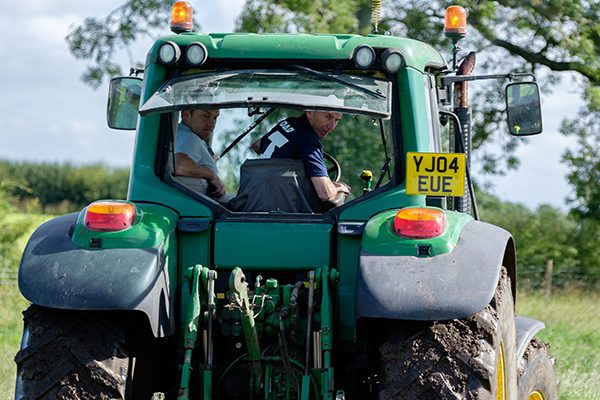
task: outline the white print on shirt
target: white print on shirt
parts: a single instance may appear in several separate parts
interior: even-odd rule
[[[280,127],[287,133],[290,133],[294,131],[294,128],[285,120],[280,123]]]
[[[271,157],[273,153],[276,148],[280,148],[286,144],[289,140],[283,135],[279,132],[275,130],[267,139],[271,142],[263,153],[259,158],[263,159],[267,159]]]

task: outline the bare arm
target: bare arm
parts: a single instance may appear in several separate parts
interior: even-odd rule
[[[322,177],[310,177],[311,181],[316,190],[317,194],[321,201],[327,201],[331,202],[335,200],[338,195],[342,194],[344,199],[350,192],[350,188],[346,184],[339,182],[333,183],[329,177],[324,176]]]
[[[195,162],[187,155],[184,153],[175,153],[175,174],[179,176],[183,176],[195,178],[202,178],[207,180],[215,189],[211,194],[218,197],[225,194],[225,187],[217,174],[211,169],[205,166],[199,165]]]
[[[258,140],[251,144],[251,148],[255,153],[260,155],[261,153],[260,149],[260,145],[261,139],[259,138]]]

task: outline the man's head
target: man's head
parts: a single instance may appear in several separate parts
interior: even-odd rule
[[[219,110],[182,110],[182,122],[192,130],[197,135],[206,141],[210,137],[214,129],[219,114]]]
[[[310,124],[315,132],[320,138],[324,138],[331,132],[335,129],[338,123],[342,119],[343,114],[338,112],[322,111],[306,111],[305,113]]]

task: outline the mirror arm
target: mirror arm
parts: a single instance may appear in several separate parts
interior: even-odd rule
[[[453,83],[458,82],[473,81],[480,80],[503,79],[508,79],[510,82],[517,78],[529,77],[535,82],[536,80],[535,75],[531,73],[510,73],[508,74],[499,74],[477,75],[467,75],[445,76],[442,79],[442,85],[447,86]]]
[[[469,192],[471,203],[471,208],[473,216],[475,220],[479,220],[479,217],[477,205],[474,192],[474,186],[471,178],[471,174],[469,164],[465,162],[466,171],[465,175],[466,175]],[[440,110],[439,113],[446,116],[450,117],[453,121],[457,130],[458,130],[458,135],[461,139],[459,142],[462,148],[458,150],[464,153],[465,146],[464,139],[462,132],[460,121],[458,117],[455,113]]]

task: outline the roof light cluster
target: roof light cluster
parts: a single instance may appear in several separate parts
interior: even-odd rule
[[[201,42],[194,42],[186,46],[184,53],[185,60],[190,66],[195,67],[202,65],[206,61],[208,54],[206,47]],[[178,62],[181,56],[182,52],[179,46],[173,42],[167,41],[160,46],[158,53],[158,58],[159,62],[165,65],[173,65]]]
[[[383,52],[380,57],[372,47],[368,45],[360,45],[355,48],[352,55],[352,59],[356,67],[363,69],[373,68],[378,60],[381,62],[381,66],[386,72],[394,74],[398,72],[405,64],[404,58],[398,49],[388,49]]]

